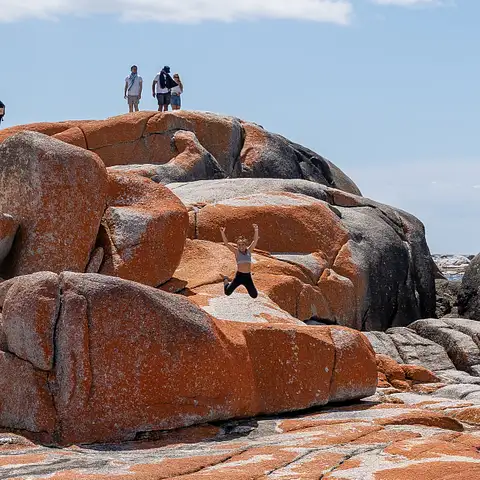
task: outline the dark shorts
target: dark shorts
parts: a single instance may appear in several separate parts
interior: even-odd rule
[[[170,105],[171,101],[171,94],[169,93],[163,94],[157,93],[156,95],[158,103],[159,106]]]
[[[181,96],[179,95],[171,95],[171,104],[172,106],[176,106],[180,107],[181,105]]]

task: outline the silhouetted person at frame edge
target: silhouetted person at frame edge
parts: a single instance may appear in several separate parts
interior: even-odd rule
[[[258,292],[253,282],[251,271],[252,257],[252,251],[255,249],[259,239],[258,225],[254,224],[254,238],[251,244],[247,247],[247,239],[242,236],[237,239],[237,246],[234,247],[229,244],[226,235],[226,228],[224,227],[220,228],[223,242],[226,247],[235,254],[237,265],[237,272],[232,282],[231,283],[227,277],[224,277],[224,291],[227,296],[231,295],[241,284],[245,287],[252,298],[258,298]]]
[[[164,66],[162,70],[157,74],[152,83],[152,96],[157,98],[158,106],[158,111],[168,111],[169,107],[171,103],[171,89],[179,85],[174,80],[170,75],[170,67]]]
[[[131,74],[125,79],[124,98],[128,100],[129,112],[139,111],[139,103],[141,99],[142,92],[143,86],[143,82],[142,77],[138,76],[138,69],[136,65],[131,66]]]
[[[0,102],[0,125],[3,120],[5,113],[5,105],[1,100]]]

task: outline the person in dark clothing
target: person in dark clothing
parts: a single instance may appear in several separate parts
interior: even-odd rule
[[[259,234],[258,225],[254,224],[254,238],[251,244],[247,247],[247,241],[245,237],[239,237],[237,240],[237,246],[235,247],[230,245],[226,236],[226,228],[222,227],[220,230],[223,242],[226,247],[235,254],[237,265],[237,272],[232,282],[229,281],[228,277],[224,277],[224,291],[227,296],[231,295],[241,284],[245,287],[252,298],[258,298],[258,292],[254,284],[251,273],[252,257],[252,251],[255,249],[259,239]]]
[[[171,89],[178,85],[173,79],[170,74],[170,67],[164,66],[162,70],[156,75],[152,83],[152,96],[157,98],[158,104],[158,111],[168,111],[169,106],[171,102]]]

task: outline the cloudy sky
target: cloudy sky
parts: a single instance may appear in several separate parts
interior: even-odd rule
[[[425,223],[432,252],[477,253],[480,249],[480,144],[478,140],[480,109],[480,63],[478,59],[480,2],[473,0],[147,0],[0,0],[0,99],[7,103],[8,113],[4,126],[39,121],[105,117],[124,112],[123,81],[132,63],[138,64],[147,86],[161,66],[169,64],[183,75],[186,89],[184,100],[186,108],[220,112],[255,121],[329,157],[357,182],[365,195],[413,212]],[[142,108],[155,109],[153,98],[145,96]]]

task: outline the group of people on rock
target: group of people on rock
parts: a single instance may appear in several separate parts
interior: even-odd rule
[[[152,96],[157,99],[158,105],[158,111],[168,111],[171,104],[173,110],[180,110],[181,106],[181,96],[183,93],[183,84],[178,73],[170,76],[170,66],[164,66],[162,70],[156,75],[152,83]],[[138,75],[138,67],[134,64],[131,68],[131,74],[125,78],[124,97],[128,101],[129,112],[139,111],[139,104],[142,97],[143,85],[143,81],[142,77]]]

